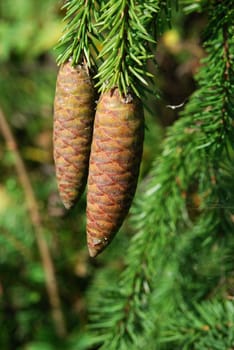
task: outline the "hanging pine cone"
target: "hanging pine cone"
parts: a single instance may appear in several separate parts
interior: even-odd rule
[[[143,146],[144,132],[144,123],[143,110],[139,100],[130,96],[124,100],[121,96],[118,89],[113,90],[115,91],[104,93],[101,97],[98,103],[95,117],[93,137],[91,150],[88,181],[87,204],[87,239],[90,256],[94,257],[102,251],[110,242],[122,224],[128,212],[135,193],[138,178]]]
[[[61,66],[58,75],[56,87],[56,91],[54,105],[54,129],[53,133],[54,151],[54,157],[59,193],[65,207],[69,209],[80,196],[84,190],[86,184],[88,171],[88,166],[92,136],[92,132],[94,116],[94,91],[90,76],[85,65],[79,65],[73,69],[70,61]]]

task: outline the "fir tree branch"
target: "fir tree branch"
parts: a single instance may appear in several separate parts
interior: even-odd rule
[[[159,1],[136,2],[133,0],[119,0],[114,2],[110,0],[102,7],[102,13],[97,24],[101,31],[107,31],[99,57],[104,61],[99,68],[97,77],[100,81],[96,85],[100,87],[100,91],[103,92],[117,86],[125,96],[130,90],[140,96],[140,86],[147,85],[147,76],[150,76],[146,68],[146,63],[148,59],[153,57],[148,44],[155,43],[152,34],[152,23],[155,19],[155,15],[159,12]]]
[[[67,23],[64,30],[64,34],[61,38],[57,48],[60,53],[57,59],[58,64],[62,64],[71,58],[72,60],[72,64],[75,65],[81,63],[85,60],[89,68],[95,64],[94,55],[96,49],[95,44],[96,31],[94,25],[98,3],[98,1],[90,0],[70,0],[65,3],[64,8],[66,8],[66,15],[64,19]]]
[[[222,205],[225,188],[223,184],[223,163],[225,159],[227,166],[226,170],[231,173],[230,159],[227,153],[227,144],[233,144],[233,98],[233,73],[230,69],[226,75],[227,64],[224,58],[225,48],[232,39],[231,29],[227,37],[227,41],[223,40],[223,27],[230,19],[226,12],[221,10],[222,5],[217,2],[209,5],[209,12],[211,20],[216,13],[217,27],[211,30],[206,43],[207,56],[203,61],[203,65],[197,77],[199,88],[193,95],[182,114],[182,118],[175,123],[169,130],[161,157],[157,159],[150,174],[151,178],[133,211],[134,227],[138,232],[132,241],[129,249],[126,269],[122,275],[118,286],[119,292],[110,293],[110,297],[100,298],[92,310],[91,319],[95,333],[96,340],[102,344],[101,349],[136,349],[138,344],[142,344],[142,333],[146,338],[155,332],[160,306],[157,295],[168,295],[169,291],[174,293],[173,282],[181,273],[178,259],[180,248],[179,243],[183,244],[182,233],[191,232],[191,237],[200,237],[200,247],[204,244],[206,248],[205,253],[211,252],[214,242],[219,242],[220,234],[225,236],[233,232],[232,207]],[[195,193],[199,199],[199,203],[196,209],[198,217],[193,218],[189,207],[191,188],[195,184],[197,189]],[[188,240],[185,236],[183,249],[188,249],[191,255],[191,243],[193,239]],[[206,293],[216,285],[216,279],[208,287]],[[232,67],[233,54],[228,54],[230,67]],[[234,202],[233,192],[229,203]],[[205,243],[209,237],[210,244]]]
[[[234,315],[234,309],[233,302],[229,301],[214,300],[213,302],[208,301],[204,302],[200,305],[194,305],[193,310],[183,309],[178,312],[176,316],[176,323],[174,318],[168,331],[164,335],[163,342],[176,346],[180,345],[180,349],[188,350],[192,348],[199,350],[200,349],[211,349],[224,350],[232,348],[234,340],[234,325],[233,321]]]
[[[57,48],[60,53],[57,60],[59,65],[71,58],[74,65],[81,62],[85,59],[89,67],[98,65],[99,61],[101,61],[96,78],[100,93],[117,87],[125,95],[132,92],[141,97],[144,92],[149,80],[152,76],[147,70],[146,64],[149,59],[153,58],[153,51],[151,46],[156,44],[154,34],[154,29],[160,10],[167,9],[166,18],[170,22],[171,12],[171,0],[159,2],[159,0],[138,1],[132,0],[109,0],[106,2],[91,0],[69,0],[64,6],[67,11],[65,18],[66,23],[64,35],[61,38]],[[95,44],[102,42],[101,49],[98,56],[96,56],[98,52]]]

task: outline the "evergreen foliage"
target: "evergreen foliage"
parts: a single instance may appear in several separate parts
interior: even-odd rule
[[[64,4],[63,8],[66,9],[66,15],[64,19],[67,23],[64,29],[64,35],[61,37],[60,42],[57,47],[61,52],[58,56],[57,60],[59,64],[66,62],[67,60],[71,58],[74,65],[80,63],[85,59],[89,68],[95,62],[92,55],[91,47],[95,48],[94,40],[96,31],[95,26],[93,22],[97,16],[97,10],[98,2],[93,0],[83,1],[69,0]]]
[[[19,151],[27,167],[44,224],[47,241],[53,256],[62,304],[67,325],[67,335],[61,339],[56,335],[45,285],[45,278],[34,235],[32,222],[25,203],[25,195],[15,172],[13,151],[6,151],[4,138],[0,139],[1,170],[0,197],[0,349],[27,350],[63,349],[70,350],[155,350],[164,349],[225,350],[234,348],[233,268],[234,230],[234,142],[234,65],[233,0],[179,0],[178,13],[172,0],[150,1],[114,0],[67,0],[61,13],[57,0],[19,0],[15,2],[6,0],[0,4],[0,109],[4,110],[19,146]],[[157,116],[146,113],[147,126],[142,171],[136,199],[127,221],[106,252],[94,260],[88,258],[85,236],[85,198],[71,212],[65,213],[58,198],[51,150],[52,109],[56,69],[54,51],[47,49],[55,45],[61,30],[61,18],[66,10],[66,27],[58,46],[58,65],[71,58],[74,65],[85,60],[94,74],[97,87],[101,93],[116,83],[124,93],[133,92],[143,97],[143,103],[153,109],[155,101],[151,95],[146,102],[146,90],[158,90],[158,86],[165,84],[165,72],[156,71],[153,86],[149,76],[152,72],[152,61],[161,55],[169,65],[167,73],[171,76],[177,59],[189,64],[189,53],[194,39],[201,38],[203,42],[195,44],[205,52],[195,79],[195,89],[179,116],[176,109],[162,108],[163,100],[156,102],[162,123]],[[178,59],[178,51],[164,55],[165,27],[170,24],[184,36],[178,44],[192,44]],[[162,143],[162,126],[171,123],[170,115],[179,117],[169,128]],[[196,38],[187,38],[187,24],[194,25],[193,33]],[[207,26],[201,37],[197,19]],[[159,52],[155,55],[156,46],[159,41]],[[121,17],[123,8],[126,16]]]
[[[160,340],[160,329],[167,317],[171,317],[176,325],[174,311],[178,308],[177,303],[187,305],[188,311],[192,301],[197,302],[207,297],[215,288],[219,288],[219,282],[223,275],[229,276],[231,272],[225,262],[226,257],[222,255],[224,247],[230,244],[234,230],[233,219],[234,200],[233,193],[233,94],[234,90],[233,59],[234,50],[233,43],[233,9],[226,10],[229,2],[214,1],[209,3],[203,2],[209,17],[209,22],[205,35],[204,47],[207,53],[196,79],[199,87],[192,96],[180,118],[168,131],[168,135],[164,143],[162,155],[155,161],[147,182],[142,184],[142,192],[132,211],[132,225],[138,232],[131,241],[127,259],[127,264],[118,284],[102,297],[92,296],[92,301],[97,300],[91,309],[91,326],[101,349],[133,349],[142,348],[142,336],[147,347],[151,349],[157,349],[156,345]],[[199,340],[203,349],[210,349],[213,339],[211,335],[210,340]],[[224,313],[220,303],[215,300],[215,305],[222,319]],[[195,346],[196,337],[189,342]],[[227,253],[230,259],[231,254],[228,249]],[[226,324],[230,321],[227,314]],[[181,345],[178,341],[174,346]],[[176,330],[180,332],[179,325]]]
[[[206,349],[212,349],[216,350],[227,349],[232,349],[234,342],[234,326],[233,322],[234,316],[234,307],[232,301],[213,300],[215,301],[206,301],[200,304],[195,305],[193,309],[186,309],[182,310],[176,314],[176,319],[173,319],[169,329],[165,335],[164,341],[181,347],[179,349],[193,349],[197,350]]]
[[[148,74],[145,66],[148,59],[153,57],[149,44],[154,42],[151,32],[152,24],[159,9],[159,1],[138,2],[122,0],[115,1],[111,0],[105,3],[101,11],[101,15],[97,24],[102,32],[107,32],[99,56],[103,61],[99,68],[99,71],[96,77],[100,79],[97,84],[102,92],[110,89],[116,86],[126,95],[131,88],[137,95],[140,95],[137,87],[141,83],[148,85],[144,76]]]
[[[167,8],[167,19],[170,15],[170,1],[163,1],[159,7],[159,1],[151,0],[147,2],[143,1],[136,2],[127,0],[110,1],[85,1],[69,0],[64,6],[67,10],[65,18],[67,22],[64,35],[62,37],[58,46],[60,53],[58,56],[58,64],[66,62],[71,57],[73,65],[79,63],[84,55],[89,67],[98,65],[98,72],[96,75],[97,82],[100,92],[107,91],[117,86],[124,95],[132,91],[138,96],[146,90],[141,88],[141,85],[148,86],[147,77],[152,77],[152,74],[147,71],[146,66],[147,61],[154,56],[150,44],[155,44],[154,33],[159,11]],[[100,47],[99,52],[96,46]]]

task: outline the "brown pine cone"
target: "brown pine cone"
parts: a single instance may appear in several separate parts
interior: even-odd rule
[[[58,75],[56,87],[56,91],[54,105],[54,128],[53,132],[54,152],[54,157],[59,193],[65,207],[69,209],[82,194],[86,185],[88,172],[88,167],[95,109],[94,106],[94,91],[91,79],[88,73],[86,65],[79,65],[74,68],[69,61],[61,66]]]
[[[112,91],[103,94],[98,103],[95,118],[90,160],[88,180],[87,205],[87,239],[90,256],[93,257],[100,253],[110,242],[122,224],[130,208],[136,189],[142,154],[144,134],[144,121],[143,110],[140,101],[134,97],[129,96],[124,100],[121,96],[117,88]]]

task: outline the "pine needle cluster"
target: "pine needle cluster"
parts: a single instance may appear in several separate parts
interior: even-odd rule
[[[167,18],[169,18],[171,5],[169,1],[152,0],[148,1],[121,0],[97,1],[92,0],[86,1],[68,0],[64,6],[67,12],[65,18],[66,24],[63,35],[57,47],[59,53],[57,61],[59,65],[71,58],[73,65],[85,60],[90,68],[98,73],[95,75],[96,85],[101,93],[110,90],[114,87],[118,87],[122,94],[126,95],[130,92],[134,92],[137,96],[141,96],[148,84],[148,80],[153,75],[148,71],[146,66],[149,59],[152,59],[156,44],[155,37],[155,24],[160,16],[160,11],[166,8],[168,11]]]
[[[72,59],[73,66],[80,63],[85,59],[88,66],[90,67],[95,63],[92,48],[95,52],[96,49],[95,44],[95,38],[96,30],[93,22],[97,15],[98,2],[91,0],[86,1],[86,0],[77,1],[75,0],[68,0],[63,7],[66,11],[66,16],[63,18],[66,23],[64,30],[64,34],[61,38],[57,47],[59,54],[57,60],[58,64],[65,63],[68,59]]]

